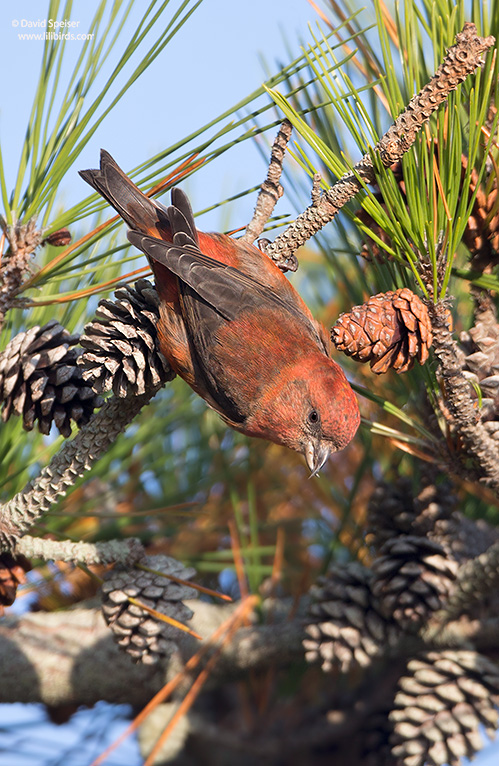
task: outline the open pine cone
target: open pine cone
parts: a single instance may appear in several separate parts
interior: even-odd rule
[[[411,481],[405,477],[398,477],[396,481],[390,483],[380,482],[375,488],[368,502],[366,536],[366,542],[378,552],[387,540],[397,536],[401,533],[412,533],[415,516]]]
[[[498,720],[497,706],[499,702],[499,669],[497,664],[474,651],[466,650],[430,652],[408,662],[406,675],[400,679],[394,707],[390,715],[394,730],[391,736],[392,752],[400,766],[444,766],[460,766],[462,757],[472,758],[483,745],[480,733],[482,726],[489,737],[494,735]]]
[[[457,562],[447,556],[443,547],[437,542],[423,536],[402,534],[386,541],[380,550],[380,555],[374,560],[372,568],[373,576],[372,590],[379,603],[380,612],[396,621],[406,632],[417,631],[423,623],[427,621],[432,613],[442,608],[452,589],[458,567]]]
[[[138,569],[126,570],[114,569],[108,576],[102,587],[103,602],[102,607],[103,613],[117,643],[137,662],[153,664],[173,653],[177,647],[175,640],[179,635],[179,629],[155,617],[138,605],[130,602],[129,597],[136,599],[149,608],[183,623],[192,618],[193,612],[183,604],[183,600],[197,597],[197,590],[163,577],[160,573],[165,573],[186,581],[195,575],[194,568],[187,568],[173,558],[161,554],[145,556],[140,562],[156,572],[149,572]]]
[[[424,364],[428,358],[428,351],[432,343],[432,330],[427,308],[418,296],[406,287],[395,291],[390,291],[373,296],[364,304],[354,307],[350,312],[341,314],[332,330],[332,340],[338,349],[359,362],[370,362],[371,369],[378,375],[393,367],[398,373],[409,371],[417,358],[420,364]]]
[[[138,280],[134,286],[122,287],[115,291],[115,300],[101,300],[98,306],[95,319],[86,326],[80,341],[85,350],[78,361],[84,378],[99,394],[112,390],[117,397],[143,394],[147,388],[172,379],[174,375],[157,344],[156,325],[159,315],[159,299],[153,286],[148,280]]]
[[[72,335],[54,319],[42,327],[36,326],[15,336],[0,355],[0,402],[2,406],[2,418],[5,423],[12,414],[22,415],[24,429],[32,430],[36,422],[41,433],[49,435],[53,422],[64,437],[71,435],[71,419],[78,425],[88,422],[95,408],[101,406],[102,400],[83,379],[81,371],[77,365],[79,350],[73,348],[78,341],[78,335]]]
[[[303,642],[307,660],[311,662],[320,661],[325,672],[337,667],[344,673],[355,665],[365,667],[369,665],[374,657],[382,653],[397,642],[400,631],[395,623],[381,614],[371,590],[372,572],[357,562],[351,562],[345,566],[333,566],[326,576],[320,579],[310,592],[313,600],[309,610],[309,617],[312,621],[306,627],[307,637]]]

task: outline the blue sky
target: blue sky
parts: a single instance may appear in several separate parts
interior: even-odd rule
[[[310,40],[308,22],[316,24],[318,16],[306,0],[253,0],[249,3],[230,0],[205,0],[179,33],[142,77],[132,87],[99,129],[83,152],[73,174],[65,178],[60,197],[73,204],[88,192],[76,173],[78,169],[97,165],[100,146],[107,148],[125,169],[131,169],[222,112],[261,85],[265,77],[261,53],[274,73],[280,68],[275,61],[285,63],[300,54],[299,39]],[[8,62],[12,77],[4,79],[2,103],[0,107],[0,135],[9,186],[13,185],[37,76],[43,41],[19,39],[20,34],[41,32],[41,27],[26,27],[27,22],[37,23],[47,18],[40,0],[20,0],[15,4],[3,4],[0,9],[1,27],[0,38],[4,63]],[[189,193],[194,194],[193,207],[199,209],[263,180],[266,168],[255,148],[249,145],[237,153],[237,162],[229,158],[218,161],[216,167],[189,181]],[[98,2],[75,3],[71,19],[78,22],[77,31],[86,31]],[[67,43],[67,73],[84,43],[76,40]],[[135,2],[128,28],[133,30],[148,3]],[[218,219],[214,218],[202,227],[215,228]],[[166,14],[177,7],[179,0],[172,0]],[[247,200],[247,215],[251,214],[253,200]],[[62,20],[65,14],[59,10],[54,20]],[[286,40],[293,53],[291,57],[286,49]]]

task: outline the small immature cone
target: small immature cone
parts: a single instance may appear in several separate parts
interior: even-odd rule
[[[332,339],[337,348],[357,361],[370,363],[371,369],[378,375],[392,368],[401,373],[410,370],[417,358],[421,365],[426,362],[432,341],[431,324],[427,309],[422,300],[406,287],[395,291],[390,291],[373,296],[364,304],[354,307],[350,312],[341,314],[332,330]]]
[[[45,237],[42,241],[42,245],[48,244],[54,247],[65,247],[70,244],[72,239],[71,234],[68,229],[65,227],[56,231]]]

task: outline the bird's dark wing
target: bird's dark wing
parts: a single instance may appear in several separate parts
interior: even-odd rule
[[[231,321],[240,317],[244,311],[258,311],[262,307],[270,304],[286,314],[290,313],[305,324],[305,332],[309,329],[316,335],[315,329],[295,304],[282,298],[273,290],[235,268],[221,263],[203,254],[192,240],[188,241],[178,234],[174,234],[174,244],[143,235],[136,231],[129,231],[127,235],[130,242],[145,253],[151,261],[164,265],[180,279],[180,292],[186,297],[193,292],[197,298],[198,307],[194,319],[198,328],[200,320],[212,324],[214,314],[218,315],[217,325],[222,320]],[[185,245],[176,244],[181,241],[186,241]],[[191,291],[185,290],[186,285]],[[211,331],[217,329],[212,326]]]
[[[153,261],[165,266],[180,279],[179,290],[186,300],[184,302],[188,313],[194,312],[192,318],[199,328],[199,321],[208,322],[207,326],[219,324],[221,319],[228,321],[234,320],[245,311],[258,309],[269,301],[283,311],[293,313],[297,317],[304,318],[298,307],[280,296],[268,286],[261,284],[258,280],[234,267],[220,262],[202,253],[199,247],[199,242],[191,206],[187,196],[179,187],[173,187],[171,194],[172,205],[166,210],[172,234],[170,243],[152,237],[144,236],[136,231],[127,232],[129,241],[145,253]],[[192,290],[195,294],[194,303],[190,308],[188,298]],[[208,316],[214,311],[218,318]],[[211,326],[210,331],[214,331],[217,327]]]

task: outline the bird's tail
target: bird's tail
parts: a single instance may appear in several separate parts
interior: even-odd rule
[[[166,209],[158,202],[147,197],[131,180],[121,169],[109,153],[101,149],[100,158],[100,168],[79,171],[80,176],[96,190],[100,195],[104,197],[123,219],[131,229],[156,237],[167,240],[171,239],[171,229]]]

